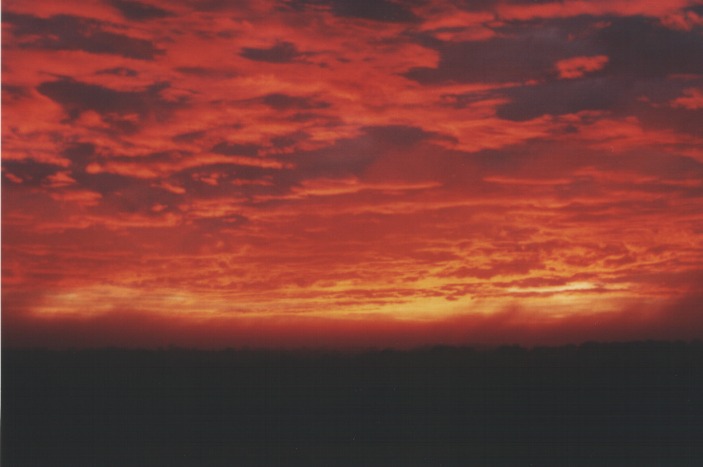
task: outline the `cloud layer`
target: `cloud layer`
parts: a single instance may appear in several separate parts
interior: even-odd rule
[[[655,313],[657,325],[632,335],[654,337],[665,326],[673,304],[701,296],[703,254],[703,4],[699,1],[484,1],[428,0],[412,1],[280,0],[229,2],[93,0],[73,3],[42,0],[33,3],[3,2],[3,318],[10,343],[52,344],[53,335],[101,335],[122,312],[127,322],[152,322],[169,329],[184,321],[203,332],[202,320],[226,320],[233,345],[264,329],[278,329],[266,344],[299,342],[294,329],[325,322],[363,343],[365,329],[388,327],[376,341],[393,343],[393,333],[416,336],[407,342],[480,340],[472,330],[479,321],[494,341],[532,341],[562,327],[574,341],[595,315],[610,323],[588,338],[609,337]],[[703,331],[700,320],[692,318],[676,332],[662,331],[661,337],[689,337]],[[139,326],[124,326],[118,344],[137,339]],[[168,332],[175,342],[195,342],[186,331]],[[496,318],[517,309],[520,325]]]

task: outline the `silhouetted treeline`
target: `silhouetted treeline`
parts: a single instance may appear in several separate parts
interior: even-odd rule
[[[2,466],[87,465],[95,466],[212,465],[491,465],[703,465],[703,342],[616,343],[527,349],[516,346],[482,350],[468,348],[434,347],[408,351],[383,350],[358,352],[245,350],[204,351],[180,349],[156,350],[2,350]]]

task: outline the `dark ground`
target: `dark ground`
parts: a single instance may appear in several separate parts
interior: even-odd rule
[[[410,351],[372,351],[352,353],[308,351],[89,350],[61,351],[3,349],[2,357],[2,466],[245,466],[249,465],[516,466],[703,466],[703,343],[697,342],[648,342],[525,349],[511,346],[490,350],[441,347]]]

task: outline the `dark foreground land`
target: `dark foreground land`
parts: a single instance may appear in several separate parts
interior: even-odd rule
[[[68,351],[4,350],[2,356],[2,466],[244,466],[248,465],[521,466],[626,466],[703,466],[703,343],[642,342],[527,349],[511,347],[480,351],[467,348],[433,348],[411,351],[371,351],[356,353],[295,351],[87,350]]]

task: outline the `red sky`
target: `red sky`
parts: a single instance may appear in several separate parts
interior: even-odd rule
[[[349,346],[405,346],[438,343],[555,343],[644,338],[695,338],[703,335],[703,2],[698,0],[478,0],[253,0],[249,1],[7,0],[3,2],[2,147],[2,320],[4,346]]]

